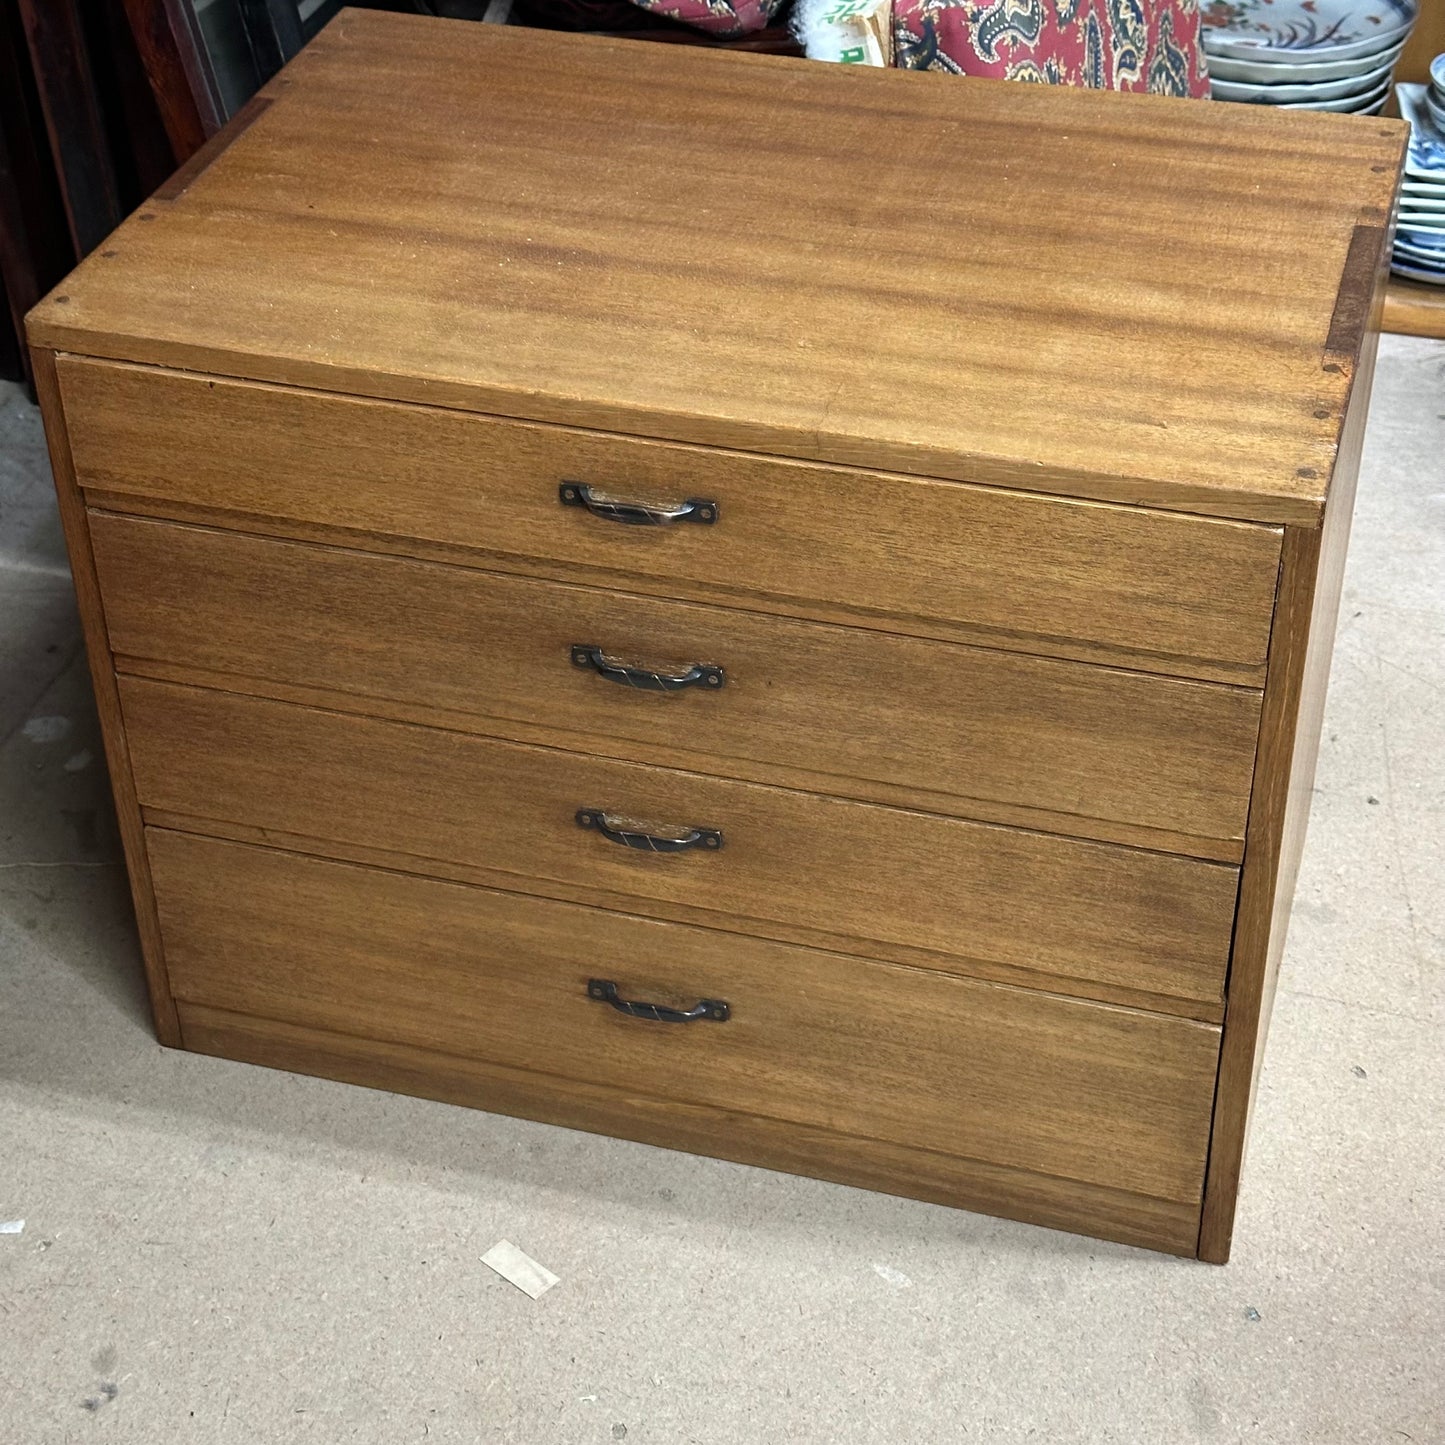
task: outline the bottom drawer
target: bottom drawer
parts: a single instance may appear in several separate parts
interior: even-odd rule
[[[556,1094],[560,1080],[627,1093],[643,1117],[660,1107],[703,1106],[793,1127],[817,1143],[817,1133],[870,1141],[1018,1170],[1021,1196],[1035,1174],[1044,1195],[1065,1180],[1198,1208],[1208,1139],[1220,1031],[1208,1025],[719,932],[151,828],[148,841],[170,982],[185,1020],[230,1014],[552,1076],[538,1085]],[[587,992],[594,978],[614,981],[623,996],[685,1009],[707,998],[727,1002],[729,1017],[676,1024],[629,1017]],[[539,1117],[559,1113],[502,1099],[496,1107]],[[885,1187],[938,1196],[901,1178]],[[729,1157],[749,1157],[747,1150],[713,1148]]]

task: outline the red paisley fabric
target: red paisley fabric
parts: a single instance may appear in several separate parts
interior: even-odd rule
[[[895,64],[903,68],[940,70],[960,74],[1204,98],[1210,93],[1200,42],[1200,0],[987,0],[894,0]],[[767,26],[784,0],[633,0],[642,8],[720,36],[738,36]]]
[[[781,7],[783,0],[635,0],[636,4],[649,12],[682,22],[709,33],[723,37],[743,35],[766,27]]]
[[[896,64],[904,68],[942,70],[960,74],[1180,96],[1208,97],[1209,87],[1200,40],[1200,0],[963,0],[894,0]]]

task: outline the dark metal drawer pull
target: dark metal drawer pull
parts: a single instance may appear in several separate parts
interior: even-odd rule
[[[699,847],[716,851],[723,845],[723,835],[719,830],[694,827],[677,836],[658,835],[624,827],[613,821],[602,810],[582,808],[576,814],[576,821],[580,827],[595,830],[610,841],[635,849],[663,853],[676,853]]]
[[[567,481],[559,484],[559,499],[564,506],[583,507],[597,517],[627,524],[657,526],[683,522],[710,525],[718,520],[718,505],[714,500],[690,499],[672,507],[602,498],[594,494],[590,485]]]
[[[730,1016],[730,1005],[723,1000],[702,999],[691,1009],[681,1010],[660,1005],[622,999],[614,982],[592,978],[588,983],[588,993],[591,998],[609,1003],[616,1010],[631,1017],[670,1023],[686,1023],[700,1020],[727,1021]]]
[[[724,685],[725,675],[722,667],[709,664],[695,664],[684,672],[676,674],[653,671],[608,660],[599,647],[573,643],[570,650],[572,663],[579,668],[590,668],[609,681],[641,690],[672,692],[695,686],[718,688]]]

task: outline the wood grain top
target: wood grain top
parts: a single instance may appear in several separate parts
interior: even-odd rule
[[[276,80],[223,149],[169,184],[30,316],[31,342],[64,350],[806,458],[1273,521],[1315,524],[1325,495],[1387,228],[1405,132],[1400,122],[970,80],[348,10]]]

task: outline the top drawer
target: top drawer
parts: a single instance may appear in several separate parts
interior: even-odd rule
[[[1280,548],[1278,528],[835,467],[90,360],[63,356],[59,372],[78,481],[86,488],[127,497],[472,549],[573,572],[582,567],[656,595],[748,599],[751,605],[848,620],[899,632],[955,637],[1245,683],[1262,681]],[[562,482],[585,484],[613,498],[673,504],[695,497],[716,504],[715,522],[630,527],[560,503]]]

